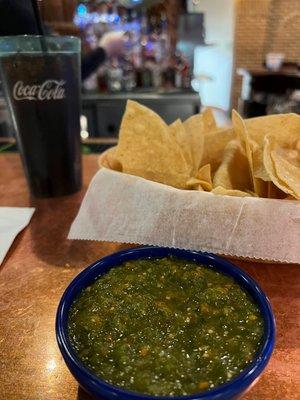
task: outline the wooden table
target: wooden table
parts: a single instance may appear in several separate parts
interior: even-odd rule
[[[89,183],[97,168],[97,155],[84,156],[84,185],[82,191],[71,196],[61,198],[36,200],[30,198],[19,159],[17,154],[1,154],[0,159],[0,206],[35,206],[36,211],[29,226],[17,237],[0,268],[0,400],[81,400],[91,399],[78,386],[66,367],[56,344],[54,325],[56,309],[60,298],[66,286],[75,275],[94,260],[127,246],[110,243],[66,240],[67,233]],[[300,399],[299,378],[300,374],[299,361],[299,311],[299,267],[290,265],[270,265],[236,262],[257,280],[270,298],[277,321],[277,342],[274,354],[265,372],[259,382],[244,396],[243,400],[283,400]]]

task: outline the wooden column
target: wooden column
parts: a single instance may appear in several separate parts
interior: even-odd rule
[[[56,32],[62,35],[79,35],[80,33],[79,28],[73,24],[73,19],[77,3],[77,0],[43,0],[40,2],[40,6],[42,17],[44,22],[48,25]]]
[[[70,22],[72,22],[78,2],[76,1],[78,0],[62,0],[63,6],[64,17],[65,21]]]
[[[63,1],[61,0],[45,0],[41,2],[41,11],[43,20],[49,22],[54,21],[58,22],[59,20],[60,22],[64,21],[64,12]]]

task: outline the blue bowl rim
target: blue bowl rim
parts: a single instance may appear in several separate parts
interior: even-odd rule
[[[257,283],[244,271],[230,262],[217,256],[212,253],[163,247],[149,246],[145,247],[139,247],[122,250],[111,254],[96,261],[79,273],[71,282],[65,290],[58,306],[56,317],[56,336],[59,348],[68,367],[80,374],[82,378],[89,381],[94,385],[98,385],[107,391],[128,399],[141,400],[201,400],[220,399],[226,395],[237,395],[246,389],[262,372],[266,366],[271,356],[275,343],[275,320],[269,300]],[[124,389],[118,386],[113,385],[99,378],[82,363],[71,346],[67,331],[68,313],[71,305],[78,294],[93,282],[101,275],[101,268],[107,266],[111,268],[120,266],[124,261],[129,260],[132,255],[135,259],[150,258],[154,257],[159,258],[166,257],[171,254],[182,259],[193,260],[218,270],[218,266],[225,267],[226,272],[220,271],[230,276],[245,289],[260,308],[264,321],[265,327],[263,341],[252,362],[238,375],[233,379],[209,391],[194,393],[190,395],[174,396],[154,396]],[[211,265],[212,261],[217,265]],[[75,296],[71,295],[75,290]]]

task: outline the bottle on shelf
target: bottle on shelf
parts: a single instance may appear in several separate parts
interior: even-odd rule
[[[107,86],[109,91],[112,92],[119,92],[122,90],[122,86],[123,72],[120,66],[119,62],[117,58],[114,58],[108,66],[107,71]]]

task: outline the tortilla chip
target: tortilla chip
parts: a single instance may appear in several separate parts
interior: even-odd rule
[[[280,140],[287,137],[287,136],[294,137],[299,135],[300,125],[300,116],[293,113],[283,114],[270,115],[248,119],[245,120],[245,124],[250,138],[253,140],[262,148],[264,143],[264,137],[270,134],[274,135]]]
[[[265,137],[264,146],[264,160],[265,166],[274,184],[281,190],[298,199],[300,198],[300,116],[293,114],[288,114],[285,116],[281,116],[279,127],[274,126],[272,132]]]
[[[122,166],[120,162],[115,158],[115,153],[116,149],[117,148],[113,147],[109,149],[104,153],[99,158],[98,162],[100,167],[103,167],[117,171],[122,172]]]
[[[249,165],[247,157],[238,140],[234,140],[229,142],[225,149],[222,163],[219,167],[214,176],[213,182],[213,186],[216,187],[220,186],[226,189],[231,190],[237,190],[242,191],[253,190],[251,175],[249,168]]]
[[[191,175],[191,167],[187,162],[179,145],[172,135],[170,134],[168,125],[155,113],[151,110],[133,101],[128,100],[120,129],[119,142],[113,157],[121,163],[124,172],[130,174],[140,176],[147,179],[183,189],[187,187],[186,183]]]
[[[286,197],[286,193],[281,190],[271,181],[269,182],[268,183],[268,198],[279,199],[285,199]],[[294,200],[294,197],[293,198]]]
[[[276,147],[271,152],[271,157],[275,168],[275,172],[280,181],[284,183],[292,192],[291,194],[295,196],[295,198],[300,199],[300,166],[296,166],[295,164],[290,161],[288,157],[284,157],[284,153],[281,152],[279,146]]]
[[[266,170],[263,163],[263,148],[265,135],[271,135],[275,137],[277,141],[281,142],[287,139],[290,141],[295,141],[299,138],[300,128],[300,116],[296,114],[291,113],[289,114],[285,114],[269,115],[245,120],[245,123],[250,139],[256,142],[258,148],[253,152],[253,160],[254,176],[269,182],[271,179]]]
[[[217,126],[214,116],[213,111],[211,108],[205,108],[202,113],[204,129],[204,134],[209,133],[217,130],[218,129]]]
[[[250,190],[245,191],[252,197],[259,197],[256,193]]]
[[[196,188],[195,189],[195,190],[200,191],[205,191],[203,187],[202,188],[201,184],[198,184]]]
[[[188,136],[185,128],[181,120],[179,119],[178,119],[172,123],[169,127],[169,131],[170,133],[175,139],[181,148],[184,155],[186,161],[188,165],[190,165],[192,170],[194,170],[194,166],[191,145],[189,141],[189,136]]]
[[[290,200],[297,201],[297,199],[294,199],[296,198],[290,195],[287,196],[282,199],[285,200]]]
[[[189,189],[193,190],[204,191],[211,191],[212,187],[212,183],[211,185],[209,182],[201,180],[195,178],[191,178],[187,183],[189,185]]]
[[[187,183],[190,187],[191,189],[200,190],[211,191],[213,186],[212,187],[211,169],[209,164],[208,164],[204,166],[200,168],[200,169],[196,175],[196,177],[191,178]]]
[[[195,188],[200,182],[200,180],[194,177],[191,177],[187,182],[188,187],[191,189]]]
[[[232,120],[234,129],[241,144],[247,156],[251,174],[254,190],[260,197],[267,197],[267,183],[263,180],[255,176],[254,169],[257,173],[257,168],[264,168],[264,164],[260,161],[261,165],[254,167],[254,159],[257,161],[261,160],[261,157],[253,157],[253,153],[255,152],[255,142],[251,141],[245,124],[243,120],[239,114],[233,109],[232,116]]]
[[[238,190],[236,190],[226,189],[220,186],[219,186],[215,188],[211,191],[211,192],[217,195],[224,195],[240,197],[251,197],[251,195],[250,193]]]
[[[264,148],[264,159],[263,157],[265,167],[273,182],[276,186],[284,192],[298,199],[297,188],[297,184],[294,180],[293,172],[297,175],[297,171],[291,170],[290,172],[289,168],[292,164],[288,162],[284,162],[279,152],[278,156],[278,149],[276,149],[276,141],[274,136],[270,135],[265,137]],[[288,171],[283,171],[283,168],[285,168],[288,167]],[[296,189],[296,191],[293,190]]]
[[[271,183],[271,179],[265,168],[263,161],[263,148],[259,147],[256,143],[256,142],[251,141],[252,145],[252,152],[253,166],[253,170],[254,178],[259,178],[259,179],[269,183],[270,181]],[[259,181],[258,179],[258,183],[259,185]]]
[[[210,192],[212,189],[212,184],[210,184],[210,183],[206,181],[200,180],[199,184],[197,185],[196,190],[201,191],[205,191]]]
[[[204,136],[203,132],[204,128],[203,118],[201,114],[197,114],[192,116],[185,121],[184,122],[184,126],[190,146],[193,162],[194,167],[194,171],[198,171],[200,166],[203,154]]]
[[[197,178],[201,180],[209,182],[211,184],[212,184],[211,169],[211,168],[210,164],[205,164],[207,165],[202,166],[199,170],[197,174]]]
[[[204,150],[201,165],[210,164],[211,168],[211,172],[212,176],[222,162],[224,150],[229,141],[234,140],[235,136],[233,129],[226,128],[224,129],[219,129],[216,131],[204,136]]]

